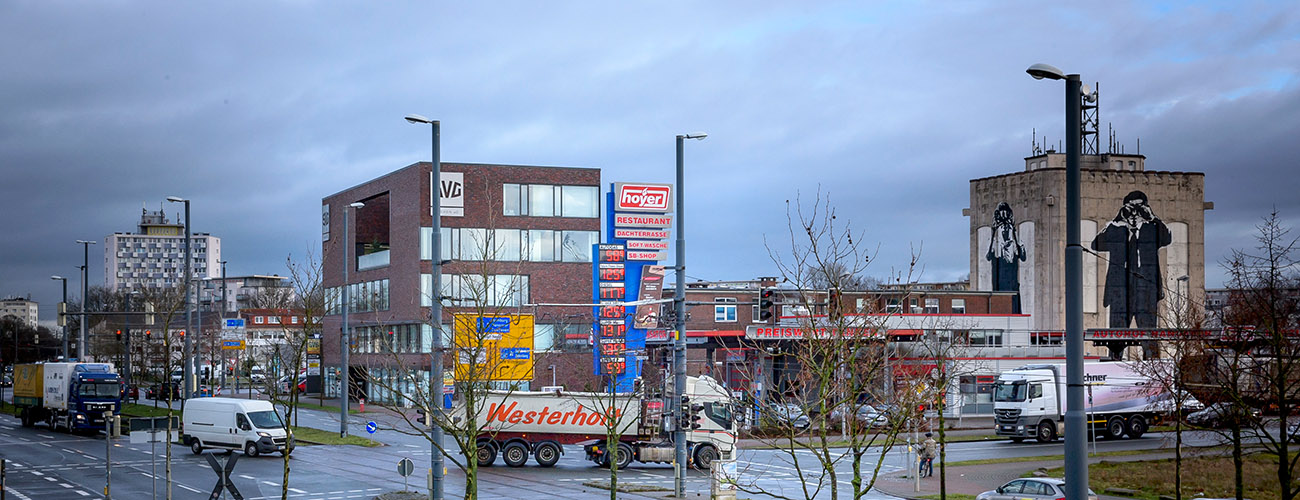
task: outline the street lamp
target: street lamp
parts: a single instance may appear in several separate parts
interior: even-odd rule
[[[81,267],[81,276],[83,288],[81,308],[80,325],[80,341],[78,342],[77,357],[79,361],[84,361],[87,354],[88,339],[87,322],[88,324],[87,308],[88,286],[88,246],[96,243],[95,241],[81,240],[76,240],[76,243],[83,245],[83,264]]]
[[[440,283],[442,260],[441,251],[440,220],[441,216],[440,203],[441,191],[440,172],[441,168],[440,151],[440,121],[432,120],[417,114],[411,114],[404,117],[407,122],[413,124],[427,124],[431,126],[431,181],[434,191],[431,195],[432,242],[431,297],[429,314],[432,336],[429,382],[429,392],[432,405],[429,411],[436,411],[437,415],[430,427],[432,483],[430,499],[439,500],[443,499],[444,481],[444,470],[441,450],[443,443],[443,431],[440,425],[444,407],[445,391],[443,387],[443,356]]]
[[[1082,281],[1082,248],[1080,242],[1081,208],[1080,195],[1081,125],[1081,80],[1078,74],[1067,74],[1055,67],[1040,63],[1031,66],[1025,71],[1035,79],[1065,80],[1066,158],[1066,198],[1065,303],[1067,394],[1065,421],[1065,476],[1072,479],[1065,485],[1066,499],[1071,500],[1086,500],[1088,493],[1088,475],[1084,404]]]
[[[192,388],[194,363],[190,355],[191,349],[191,337],[193,337],[191,311],[189,306],[192,262],[190,210],[190,200],[174,196],[167,196],[166,201],[184,204],[185,219],[183,235],[184,239],[183,288],[183,296],[182,305],[185,309],[187,335],[184,335],[182,357],[185,364],[183,371],[183,377],[182,406],[193,390]]]
[[[349,349],[350,343],[348,314],[349,310],[348,271],[349,266],[348,257],[348,226],[349,212],[348,208],[357,209],[364,207],[364,203],[357,202],[344,206],[343,217],[342,260],[343,264],[342,307],[341,344],[341,370],[340,385],[341,389],[340,410],[340,437],[347,437],[349,398],[348,384],[349,380]]]
[[[685,479],[685,470],[687,462],[686,434],[684,424],[686,402],[680,400],[686,394],[685,281],[684,194],[684,140],[689,139],[701,140],[708,136],[705,132],[676,135],[676,194],[677,228],[675,252],[676,256],[675,270],[676,278],[674,301],[676,334],[674,340],[674,395],[677,399],[674,436],[676,468],[674,480],[676,497],[684,497]]]
[[[59,321],[62,331],[62,354],[63,360],[67,361],[69,353],[68,350],[69,348],[66,313],[67,305],[67,279],[61,276],[51,276],[51,280],[58,280],[62,282],[62,288],[63,298],[60,306]]]

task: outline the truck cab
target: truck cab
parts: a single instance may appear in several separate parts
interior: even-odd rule
[[[687,415],[689,421],[684,424],[688,427],[687,440],[691,447],[688,454],[694,461],[708,463],[720,458],[727,459],[734,458],[737,428],[736,430],[734,400],[725,388],[711,377],[703,376],[687,378],[686,392],[691,408]],[[706,444],[712,451],[701,446]],[[708,456],[696,455],[715,454]]]
[[[121,411],[121,379],[117,374],[104,372],[75,372],[69,391],[67,417],[73,430],[103,430],[105,427],[104,412],[111,412],[117,416]]]
[[[1059,434],[1057,424],[1063,421],[1063,412],[1054,375],[1050,370],[1015,370],[1001,374],[994,387],[994,403],[996,434],[1000,436],[1006,436],[1017,442],[1032,437],[1041,442],[1051,442]]]

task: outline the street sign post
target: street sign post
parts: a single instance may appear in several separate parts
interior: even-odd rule
[[[235,453],[232,453],[223,468],[212,453],[203,455],[218,477],[218,480],[209,498],[211,500],[216,500],[221,497],[223,490],[228,490],[234,500],[243,500],[244,498],[241,493],[237,490],[230,476],[240,455]]]
[[[371,421],[366,423],[366,431],[370,434],[374,434],[377,430],[377,424],[373,421]]]
[[[170,436],[160,437],[160,433],[166,432],[168,428],[168,416],[146,418],[133,418],[128,421],[131,444],[149,442],[151,446],[151,472],[153,487],[153,498],[157,499],[156,444],[160,442],[166,442]],[[170,429],[179,429],[179,420],[177,416],[172,416]]]
[[[403,491],[408,491],[408,486],[409,476],[414,472],[414,463],[408,458],[403,458],[398,464],[397,471],[404,479],[404,487]]]

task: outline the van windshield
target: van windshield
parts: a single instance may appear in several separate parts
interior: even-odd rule
[[[283,424],[276,411],[265,411],[251,412],[247,414],[250,421],[254,427],[263,429],[276,428],[282,428]]]
[[[1006,383],[1000,382],[995,385],[994,398],[994,402],[1022,402],[1026,400],[1027,385],[1024,383]]]

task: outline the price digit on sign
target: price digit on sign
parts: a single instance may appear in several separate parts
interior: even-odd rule
[[[607,374],[622,374],[625,370],[625,361],[604,361],[602,364],[603,372]]]
[[[601,258],[601,262],[624,262],[625,258],[625,250],[621,249],[605,249],[600,252]]]
[[[626,325],[622,324],[612,325],[606,325],[602,324],[600,327],[600,334],[602,338],[616,338],[624,336],[626,332]]]
[[[625,273],[625,269],[621,268],[601,268],[599,271],[599,279],[602,281],[623,281],[626,275]]]
[[[606,343],[600,344],[600,348],[602,356],[611,356],[622,355],[626,353],[625,343],[618,342],[620,343]]]
[[[600,318],[623,318],[626,314],[624,306],[602,306],[600,309]]]
[[[601,288],[599,293],[602,300],[621,300],[625,298],[626,291],[624,287],[612,287],[608,288]]]

